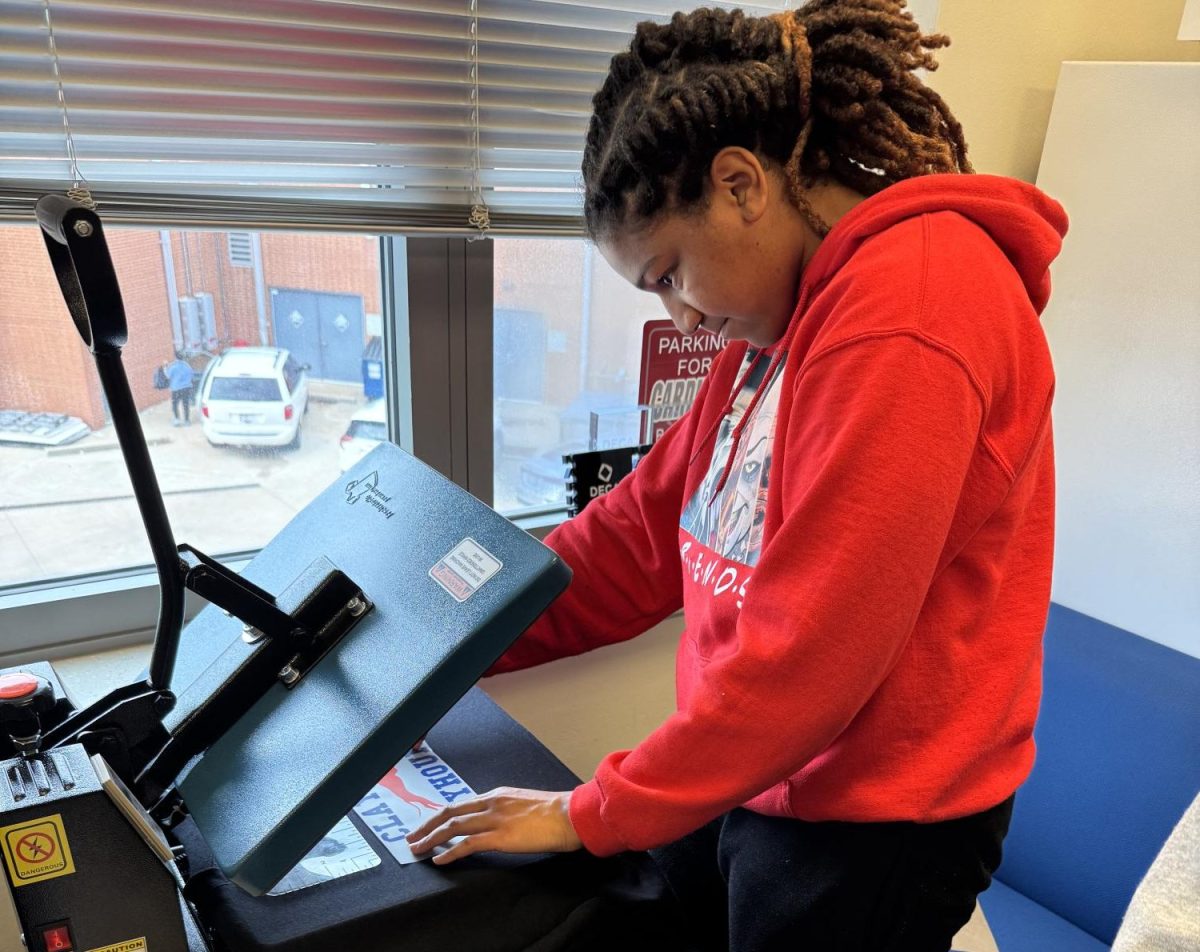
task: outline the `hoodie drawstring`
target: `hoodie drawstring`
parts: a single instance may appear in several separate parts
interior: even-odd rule
[[[801,295],[795,312],[784,335],[776,347],[766,370],[756,387],[752,399],[733,430],[731,447],[720,476],[707,503],[710,507],[725,486],[731,473],[743,433],[765,393],[777,369],[786,356],[806,305],[807,288]],[[722,414],[700,443],[701,448],[712,433],[732,412],[736,398],[753,372],[763,353],[760,349],[747,369],[731,392]]]

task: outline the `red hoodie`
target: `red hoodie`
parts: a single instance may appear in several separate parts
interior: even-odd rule
[[[1028,184],[983,175],[936,175],[900,182],[860,203],[832,228],[803,274],[796,311],[783,339],[755,362],[744,344],[729,345],[715,363],[690,413],[667,432],[632,475],[546,539],[576,572],[569,589],[492,670],[513,670],[633,637],[683,606],[687,628],[677,652],[677,711],[634,749],[610,754],[571,797],[570,818],[588,851],[601,855],[669,843],[733,807],[816,821],[938,821],[978,812],[1005,800],[1028,775],[1034,757],[1033,728],[1040,695],[1041,636],[1048,607],[1053,547],[1052,364],[1038,318],[1049,294],[1048,265],[1058,252],[1067,221],[1059,205]]]

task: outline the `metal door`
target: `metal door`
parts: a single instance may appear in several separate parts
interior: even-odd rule
[[[363,305],[361,296],[353,295],[271,288],[271,294],[276,346],[288,349],[299,363],[310,365],[310,376],[318,379],[356,381],[361,378],[361,363],[364,344],[363,331]]]
[[[362,357],[365,343],[363,333],[363,305],[361,296],[323,293],[317,295],[320,331],[322,379],[350,381],[359,381],[362,377]]]

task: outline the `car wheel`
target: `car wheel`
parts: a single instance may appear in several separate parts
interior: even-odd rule
[[[285,447],[290,450],[298,450],[301,445],[301,430],[298,425],[293,438]]]

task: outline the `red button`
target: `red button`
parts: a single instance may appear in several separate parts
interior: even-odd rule
[[[46,952],[72,952],[73,946],[68,925],[64,924],[47,929],[43,931],[43,941]]]
[[[39,681],[36,676],[23,672],[0,675],[0,699],[16,699],[31,695],[38,689]]]

